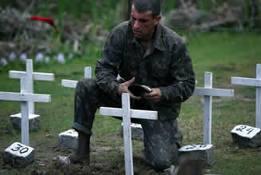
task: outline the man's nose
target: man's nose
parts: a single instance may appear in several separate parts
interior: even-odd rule
[[[140,24],[138,20],[136,20],[135,22],[134,20],[133,27],[135,29],[139,29],[140,28]]]

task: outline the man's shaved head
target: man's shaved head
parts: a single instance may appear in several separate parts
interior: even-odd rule
[[[132,3],[137,11],[139,12],[143,12],[150,11],[152,12],[152,15],[156,16],[160,15],[161,11],[161,4],[160,0],[133,0]]]

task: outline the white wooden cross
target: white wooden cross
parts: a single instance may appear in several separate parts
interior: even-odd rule
[[[211,144],[212,140],[211,134],[212,132],[212,96],[227,96],[229,97],[234,96],[234,90],[232,89],[224,89],[212,88],[212,73],[210,72],[205,72],[204,77],[204,87],[196,87],[193,95],[202,96],[204,97],[204,124],[203,143],[206,144]]]
[[[138,110],[132,109],[130,107],[130,98],[129,94],[123,92],[122,97],[122,108],[120,108],[100,107],[100,113],[101,115],[122,117],[123,119],[123,126],[124,146],[125,167],[125,174],[128,175],[132,175],[134,174],[133,169],[133,161],[132,150],[131,129],[131,118],[147,119],[152,120],[157,120],[158,116],[157,111]]]
[[[62,79],[61,84],[63,85],[61,86],[72,88],[76,88],[77,82],[79,81],[73,80]],[[84,68],[84,78],[92,78],[92,71],[91,67],[88,66]]]
[[[21,103],[21,114],[22,118],[21,125],[21,142],[24,144],[29,146],[29,120],[30,110],[30,105],[28,105],[32,102],[50,102],[50,95],[42,94],[35,94],[22,91],[20,93],[8,92],[1,92],[0,90],[0,100],[15,101],[20,101]],[[25,77],[22,77],[22,79],[25,79]],[[24,81],[26,80],[21,80]]]
[[[231,83],[235,85],[242,85],[256,87],[256,126],[257,128],[261,128],[261,64],[257,64],[256,67],[256,78],[252,78],[236,77],[232,77],[231,79]]]
[[[32,93],[34,92],[33,87],[33,80],[52,81],[54,80],[54,75],[53,73],[49,73],[33,72],[33,63],[31,59],[27,59],[26,62],[26,71],[15,71],[13,70],[9,71],[9,77],[12,78],[16,79],[20,79],[20,92],[27,93]],[[38,117],[40,116],[36,114],[34,114],[34,102],[32,101],[28,101],[29,119],[32,119]],[[17,117],[21,118],[21,113],[17,113],[19,114],[14,114],[10,116],[12,117]]]

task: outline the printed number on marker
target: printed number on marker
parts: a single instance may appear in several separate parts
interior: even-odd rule
[[[203,150],[207,150],[211,148],[213,146],[210,144],[202,145],[198,145],[194,144],[192,145],[188,145],[182,147],[182,149],[181,147],[179,151],[185,152],[194,151]]]
[[[238,125],[234,127],[231,131],[231,133],[234,133],[240,136],[248,138],[252,138],[257,134],[260,132],[260,128],[257,128],[246,125]]]
[[[8,152],[13,155],[20,157],[26,157],[30,155],[32,152],[33,154],[34,148],[31,147],[18,142],[16,142],[14,143],[7,148],[6,147],[5,152]]]
[[[22,145],[18,143],[14,145],[15,146],[10,149],[15,152],[16,152],[16,151],[20,153],[21,154],[23,154],[29,151],[29,148]]]

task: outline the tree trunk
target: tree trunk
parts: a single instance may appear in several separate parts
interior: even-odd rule
[[[249,12],[250,10],[250,26],[251,28],[255,28],[257,23],[258,11],[258,4],[257,0],[251,0],[250,3]]]
[[[128,19],[130,17],[131,9],[132,0],[128,0]]]

